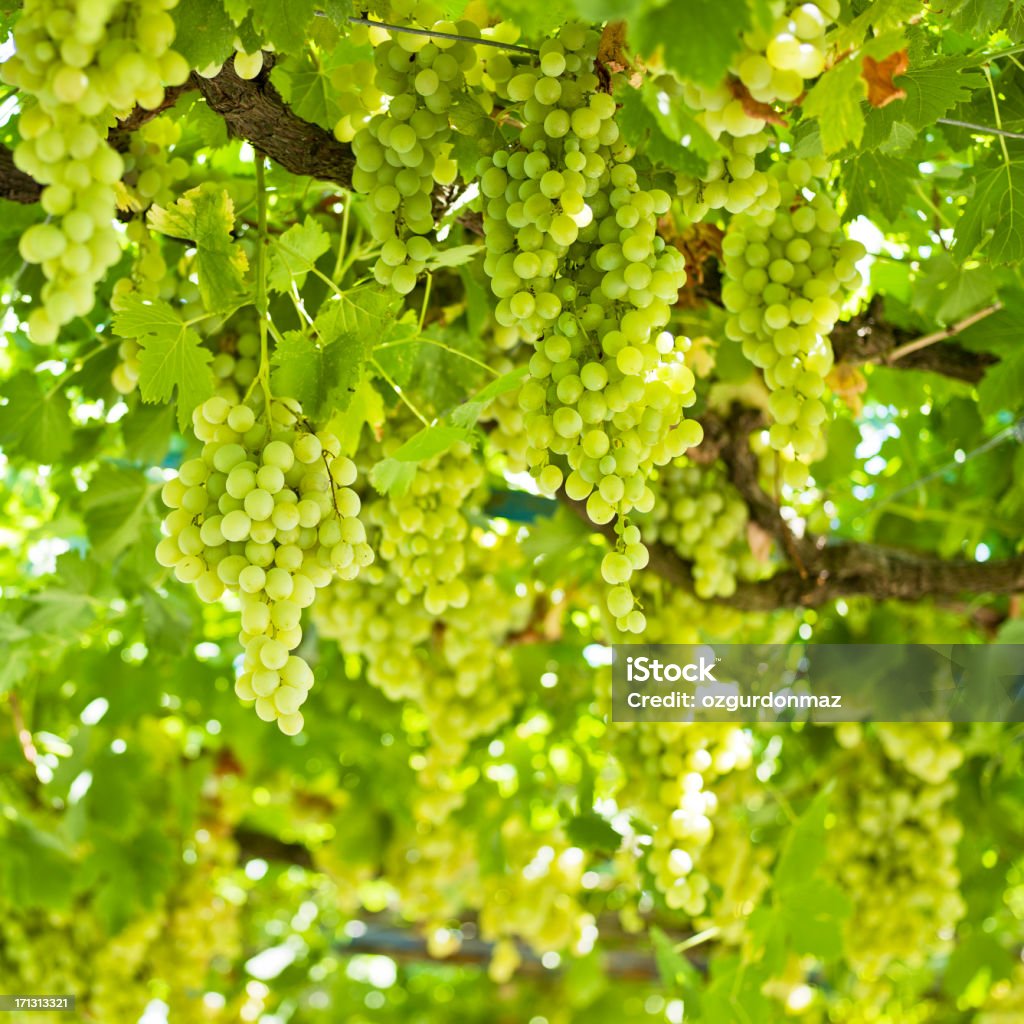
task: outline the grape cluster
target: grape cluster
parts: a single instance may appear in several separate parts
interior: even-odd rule
[[[768,27],[756,26],[743,34],[742,46],[729,67],[730,75],[725,81],[712,86],[690,82],[683,83],[682,94],[688,106],[699,113],[699,119],[714,139],[729,137],[736,140],[758,135],[764,129],[765,115],[755,104],[794,103],[804,93],[807,81],[816,78],[826,69],[825,34],[840,12],[837,0],[824,0],[792,6],[785,0],[775,0],[772,5],[773,21]]]
[[[594,917],[581,905],[582,879],[588,865],[585,851],[572,845],[559,828],[540,833],[533,822],[517,813],[502,820],[500,839],[505,858],[505,872],[483,878],[483,896],[479,919],[481,936],[495,945],[489,972],[492,979],[501,984],[509,980],[519,965],[520,956],[515,939],[521,940],[538,953],[551,952],[578,954],[587,951],[585,935],[594,929]]]
[[[292,653],[302,639],[301,611],[313,603],[316,591],[336,577],[352,579],[374,559],[359,518],[360,498],[351,487],[357,477],[355,464],[340,455],[339,439],[327,432],[314,433],[305,426],[296,403],[275,400],[268,412],[271,425],[258,421],[252,408],[215,395],[198,408],[193,415],[194,434],[204,443],[201,456],[184,462],[177,476],[166,483],[161,496],[171,511],[164,521],[165,538],[156,547],[159,564],[173,568],[178,580],[194,585],[201,600],[213,602],[230,590],[241,602],[243,666],[235,688],[242,701],[254,701],[258,717],[275,722],[288,736],[299,732],[304,724],[300,709],[314,680],[306,660]]]
[[[778,179],[768,171],[757,166],[757,157],[768,148],[770,140],[766,131],[733,139],[725,135],[719,140],[724,152],[709,162],[706,171],[699,177],[679,173],[676,177],[677,192],[685,218],[694,223],[705,220],[710,210],[723,210],[731,214],[748,213],[752,215],[777,208],[782,198]]]
[[[395,38],[380,38],[374,52],[375,75],[371,97],[388,97],[385,110],[372,116],[352,134],[352,148],[356,158],[352,187],[368,196],[370,228],[382,251],[373,271],[377,280],[404,295],[411,291],[435,248],[428,237],[434,230],[433,192],[437,185],[452,185],[457,175],[457,165],[451,154],[449,108],[465,91],[465,71],[477,63],[472,44],[451,39],[396,33]],[[407,12],[423,28],[444,33],[479,36],[481,31],[472,21],[440,22],[440,12],[430,4],[421,3]]]
[[[948,950],[954,927],[965,911],[956,854],[963,828],[949,807],[958,789],[950,774],[960,764],[961,752],[949,742],[950,724],[901,723],[875,727],[877,746],[858,724],[837,728],[837,740],[851,751],[834,775],[839,781],[835,806],[837,824],[828,842],[835,875],[855,905],[847,930],[846,956],[859,977],[869,984],[880,980],[893,960],[915,967],[930,957]]]
[[[814,174],[826,170],[817,161],[791,160],[772,169],[779,176],[782,201],[778,209],[753,216],[744,214],[733,217],[723,240],[724,269],[723,302],[730,314],[726,327],[727,336],[742,343],[744,355],[762,370],[770,391],[769,410],[774,421],[769,431],[770,446],[779,451],[791,450],[797,457],[808,458],[815,449],[827,411],[822,398],[834,358],[828,336],[839,317],[842,303],[861,283],[856,263],[866,252],[859,242],[845,238],[831,197],[819,183],[810,194]]]
[[[379,530],[378,553],[402,583],[396,599],[402,604],[419,595],[428,614],[439,615],[449,607],[465,607],[470,593],[461,576],[466,563],[466,540],[469,530],[466,512],[479,505],[484,472],[469,443],[458,442],[447,451],[420,463],[408,491],[401,495],[394,493],[367,502],[366,522]],[[391,436],[380,447],[380,457],[386,458],[401,445],[401,437]]]
[[[28,316],[29,337],[40,345],[54,343],[62,326],[93,307],[95,285],[120,256],[120,244],[113,224],[116,207],[116,187],[125,169],[125,158],[107,142],[108,125],[137,105],[153,110],[163,101],[165,85],[182,84],[189,74],[188,62],[171,48],[176,27],[167,10],[175,0],[126,0],[92,5],[63,0],[57,3],[27,0],[14,30],[15,54],[2,66],[2,80],[20,90],[19,142],[13,155],[17,166],[45,186],[40,200],[48,220],[29,226],[20,239],[19,250],[26,262],[41,265],[47,281],[42,290],[43,304]]]
[[[682,255],[656,234],[656,218],[669,210],[670,196],[648,185],[633,165],[634,153],[619,137],[614,102],[593,70],[598,34],[571,24],[541,46],[539,68],[518,71],[503,54],[488,59],[488,72],[501,96],[523,125],[514,150],[501,149],[479,163],[487,252],[484,265],[498,302],[494,316],[501,326],[514,327],[535,346],[529,362],[530,378],[520,390],[520,407],[526,415],[527,461],[542,490],[551,494],[564,485],[567,496],[583,502],[592,521],[602,524],[654,503],[646,480],[653,466],[667,463],[701,440],[699,423],[684,420],[682,409],[694,402],[694,377],[682,358],[689,343],[664,330],[686,274]],[[605,578],[620,589],[611,610],[624,629],[643,630],[643,616],[632,600],[624,558],[638,568],[647,560],[636,540],[621,536]]]
[[[747,537],[749,513],[746,503],[726,478],[724,469],[718,463],[706,467],[691,463],[684,457],[659,470],[655,485],[656,500],[653,510],[637,518],[645,542],[649,544],[657,542],[670,546],[684,559],[693,564],[694,589],[698,597],[705,600],[733,595],[738,579],[755,579],[760,573],[760,567],[750,549]]]
[[[322,592],[314,609],[320,634],[336,640],[345,652],[363,657],[367,680],[393,700],[409,700],[424,711],[433,744],[446,763],[456,763],[474,737],[491,734],[508,719],[521,696],[518,677],[507,643],[509,636],[525,627],[534,602],[526,592],[506,591],[496,577],[522,563],[514,541],[477,530],[467,541],[460,581],[468,599],[459,607],[449,605],[433,614],[419,601],[410,600],[403,575],[383,557],[353,585],[336,585]]]
[[[219,340],[219,350],[210,363],[216,384],[216,393],[236,404],[245,395],[257,376],[260,345],[258,334],[248,324],[246,329],[240,330],[236,335],[222,333]]]
[[[751,738],[747,732],[731,724],[646,723],[616,725],[610,733],[612,748],[623,777],[623,785],[616,798],[620,807],[635,809],[640,817],[655,828],[647,862],[668,906],[696,918],[707,911],[710,882],[701,869],[701,859],[715,832],[713,820],[719,801],[709,783],[750,766],[752,759]]]
[[[128,151],[124,154],[125,174],[118,188],[118,204],[122,209],[135,215],[126,226],[125,236],[138,247],[132,266],[132,278],[138,291],[148,297],[156,295],[166,279],[168,269],[162,254],[159,237],[149,230],[142,213],[153,204],[168,204],[174,200],[173,186],[188,175],[189,165],[182,157],[170,156],[181,137],[181,126],[168,118],[161,117],[148,122],[132,134]]]
[[[331,82],[341,116],[334,126],[334,135],[341,142],[351,142],[366,129],[371,119],[382,112],[384,105],[384,95],[375,85],[376,70],[373,60],[362,59],[337,69],[331,76]]]

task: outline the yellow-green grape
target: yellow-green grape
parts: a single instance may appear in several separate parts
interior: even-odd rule
[[[738,579],[755,579],[762,575],[761,567],[751,552],[747,536],[749,513],[746,503],[730,483],[720,465],[700,466],[683,458],[660,469],[654,487],[656,499],[653,510],[636,518],[645,542],[666,544],[693,565],[694,591],[703,600],[733,595]]]
[[[135,339],[124,339],[118,346],[119,361],[112,372],[111,379],[114,387],[121,395],[128,395],[137,388],[141,367],[140,359],[141,347]]]
[[[370,117],[356,128],[350,119],[340,125],[341,136],[355,128],[351,140],[356,162],[352,187],[368,196],[367,210],[372,234],[382,247],[374,269],[376,279],[404,295],[412,290],[435,250],[428,236],[434,231],[433,192],[438,185],[452,185],[458,172],[451,151],[449,111],[455,99],[466,95],[465,72],[477,62],[473,44],[450,39],[397,33],[393,39],[383,32],[375,37],[373,91],[367,95],[370,102],[388,96],[385,110]],[[438,22],[422,26],[443,33],[478,37],[481,31],[472,21]],[[426,15],[426,9],[416,11],[416,18]]]
[[[655,828],[647,862],[668,906],[695,919],[707,912],[710,882],[701,868],[703,854],[713,840],[715,816],[719,801],[711,784],[718,778],[751,767],[751,737],[742,729],[732,724],[647,723],[615,725],[609,737],[624,780],[616,799],[621,808],[635,809],[640,817]]]
[[[376,68],[372,59],[359,59],[336,69],[331,76],[331,84],[336,94],[336,103],[342,114],[334,127],[334,136],[343,142],[352,142],[358,133],[364,129],[372,118],[383,111],[385,106],[385,96],[375,85]]]
[[[304,726],[300,708],[314,680],[307,662],[293,652],[302,639],[301,614],[314,600],[316,591],[338,577],[349,581],[374,560],[359,514],[361,501],[355,490],[356,465],[341,455],[338,437],[326,432],[312,433],[304,428],[297,402],[275,400],[270,409],[270,425],[250,407],[215,395],[194,411],[193,426],[197,440],[204,442],[201,455],[183,463],[176,477],[165,483],[161,497],[170,510],[156,554],[159,564],[173,568],[179,581],[193,585],[202,601],[216,601],[228,590],[240,597],[244,660],[235,688],[240,699],[254,702],[257,715],[292,736]]]
[[[688,106],[698,112],[698,119],[713,137],[720,140],[739,140],[756,135],[764,129],[765,118],[750,110],[742,91],[759,104],[793,103],[806,91],[808,82],[818,77],[825,69],[827,56],[825,34],[839,15],[839,5],[833,0],[795,5],[785,0],[772,0],[771,9],[774,19],[767,27],[759,26],[744,32],[742,44],[729,67],[729,79],[713,86],[686,81],[682,85],[681,93]]]
[[[725,329],[729,337],[742,343],[744,355],[760,369],[772,394],[767,405],[773,420],[768,437],[773,449],[807,460],[817,448],[827,412],[823,397],[833,358],[829,336],[847,299],[861,285],[856,263],[866,253],[860,242],[845,238],[831,196],[817,183],[812,199],[808,197],[814,174],[826,169],[823,161],[793,160],[772,169],[779,178],[782,201],[777,210],[733,216],[723,241],[724,269],[722,300],[730,315]]]
[[[114,224],[117,186],[125,169],[125,158],[106,141],[110,125],[137,105],[153,110],[164,100],[164,86],[182,84],[190,73],[186,60],[173,50],[174,23],[168,12],[175,0],[117,0],[93,5],[65,0],[55,3],[27,0],[14,30],[15,53],[3,66],[0,77],[19,91],[19,142],[14,153],[15,164],[44,186],[40,202],[48,219],[25,230],[18,247],[26,262],[41,265],[46,281],[42,290],[42,305],[28,316],[28,336],[38,344],[54,343],[62,326],[93,307],[95,285],[119,258],[121,248]]]
[[[246,329],[226,343],[222,340],[221,349],[214,357],[210,364],[216,383],[216,393],[237,403],[247,392],[255,379],[258,371],[259,337],[255,331]]]
[[[404,495],[390,494],[369,502],[366,514],[367,522],[380,530],[379,553],[382,560],[389,563],[404,587],[397,596],[401,603],[418,596],[429,614],[438,615],[450,606],[464,607],[470,595],[461,575],[466,561],[465,543],[469,530],[466,514],[479,505],[484,472],[470,445],[460,441],[446,452],[418,464],[414,479]],[[384,458],[401,445],[401,438],[392,437],[381,446]]]
[[[485,877],[479,921],[482,938],[497,943],[490,971],[495,980],[507,979],[518,965],[507,944],[515,938],[525,943],[539,955],[549,952],[578,955],[583,951],[586,934],[594,928],[594,917],[581,906],[584,874],[588,867],[587,856],[582,849],[572,846],[561,831],[540,832],[520,814],[512,814],[501,822],[501,840],[506,868],[503,873]]]
[[[754,214],[777,208],[781,199],[778,179],[768,171],[757,167],[757,156],[769,147],[769,135],[761,131],[755,134],[738,137],[722,136],[719,141],[725,152],[708,163],[707,169],[701,177],[677,174],[676,185],[685,218],[694,223],[704,220],[709,211],[723,209],[731,214],[744,213]]]
[[[847,960],[864,984],[881,983],[890,965],[896,961],[912,968],[949,951],[955,926],[965,912],[956,857],[963,827],[950,808],[958,787],[949,774],[960,764],[961,753],[949,740],[950,724],[902,723],[876,726],[868,733],[859,725],[847,725],[835,738],[848,750],[831,774],[839,781],[832,807],[837,818],[828,843],[832,873],[853,903],[853,913],[847,924],[844,949]]]
[[[616,105],[592,70],[599,35],[583,26],[569,25],[542,45],[539,66],[518,71],[503,54],[488,58],[487,70],[502,98],[523,125],[515,147],[498,151],[479,164],[486,247],[485,268],[498,301],[495,320],[533,344],[528,379],[518,394],[528,440],[525,457],[543,492],[552,493],[563,487],[568,497],[585,502],[588,515],[598,525],[652,506],[653,495],[646,482],[654,466],[667,463],[701,440],[700,425],[683,417],[683,409],[694,402],[694,376],[683,359],[690,342],[664,330],[686,274],[682,254],[656,234],[657,218],[670,208],[669,194],[647,185],[647,170],[635,167],[634,151],[621,140],[615,118]],[[643,615],[626,595],[619,590],[610,611],[631,631],[643,630]],[[607,575],[629,582],[623,565],[612,558]]]
[[[509,719],[522,693],[507,639],[526,626],[534,603],[528,592],[508,591],[496,579],[522,563],[515,540],[476,530],[466,540],[460,581],[468,598],[461,607],[446,605],[440,612],[430,613],[420,600],[411,600],[395,562],[382,558],[354,584],[336,584],[320,593],[313,611],[320,635],[335,639],[346,653],[363,657],[367,680],[393,700],[410,700],[424,712],[434,746],[443,763],[456,763],[474,738],[491,734]]]

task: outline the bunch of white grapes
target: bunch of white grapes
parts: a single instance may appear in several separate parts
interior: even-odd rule
[[[738,579],[753,579],[759,574],[759,567],[751,551],[747,536],[749,513],[746,503],[726,478],[720,465],[700,466],[681,459],[659,470],[655,489],[657,498],[653,511],[637,519],[646,544],[660,543],[671,547],[685,560],[693,563],[694,591],[703,600],[731,596],[735,591]]]
[[[884,975],[894,961],[912,968],[949,951],[955,927],[966,910],[960,891],[958,848],[963,829],[951,806],[958,787],[949,774],[960,764],[960,753],[949,743],[949,724],[904,723],[876,727],[882,750],[868,741],[857,724],[839,727],[835,738],[851,752],[832,774],[840,782],[833,805],[837,823],[828,840],[833,874],[853,903],[853,913],[848,925],[845,953],[850,964],[866,984],[885,983]]]
[[[353,585],[336,584],[319,594],[314,611],[320,634],[336,640],[344,652],[363,657],[367,680],[392,700],[409,700],[423,711],[435,749],[446,763],[456,763],[474,737],[491,734],[510,717],[522,694],[507,639],[526,626],[534,603],[527,591],[512,591],[500,585],[497,576],[522,565],[514,539],[476,530],[466,544],[465,562],[459,580],[468,598],[463,607],[448,606],[432,614],[418,601],[410,601],[403,576],[382,558]]]
[[[247,329],[242,330],[235,336],[221,334],[219,350],[210,364],[216,385],[216,392],[236,404],[246,394],[257,375],[260,344],[258,335],[252,327],[247,325]]]
[[[720,138],[723,154],[709,161],[706,171],[699,177],[681,174],[676,175],[677,192],[686,219],[695,223],[705,219],[709,211],[723,209],[731,214],[746,213],[755,214],[777,208],[781,199],[778,179],[767,170],[759,169],[756,162],[758,155],[768,148],[770,141],[769,133],[763,131],[734,139]]]
[[[752,761],[752,740],[746,731],[730,723],[617,723],[609,737],[624,780],[616,797],[619,808],[636,811],[640,818],[655,828],[647,862],[668,907],[696,918],[707,911],[710,882],[701,869],[702,855],[712,842],[718,799],[712,785],[716,779],[749,769]]]
[[[397,598],[404,603],[419,597],[428,613],[438,615],[450,607],[465,607],[470,594],[461,576],[466,563],[469,526],[467,515],[480,507],[484,470],[468,442],[458,442],[445,452],[421,462],[407,491],[378,497],[367,502],[366,521],[379,531],[378,554],[388,564],[402,584]],[[401,437],[393,436],[385,440],[380,448],[381,458],[386,458],[402,444]]]
[[[155,298],[166,278],[168,269],[162,254],[160,240],[147,226],[144,213],[153,204],[167,205],[175,199],[173,186],[187,176],[190,165],[182,158],[171,155],[181,136],[180,124],[161,116],[151,121],[132,133],[128,150],[124,155],[126,172],[118,188],[118,207],[134,215],[125,228],[125,236],[137,246],[131,274],[138,292]]]
[[[457,175],[457,165],[451,154],[450,107],[466,92],[465,72],[477,63],[473,44],[448,38],[396,33],[394,38],[376,36],[374,93],[388,98],[385,110],[370,117],[351,137],[356,161],[352,187],[368,196],[369,222],[374,237],[382,246],[374,271],[376,279],[404,295],[411,291],[435,249],[428,236],[434,231],[433,192],[438,185],[452,185]],[[441,14],[431,4],[419,4],[410,14],[424,29],[441,33],[480,36],[480,29],[470,21],[451,22],[436,20]]]
[[[731,137],[735,139],[756,135],[764,129],[765,116],[749,103],[747,96],[758,104],[793,103],[805,92],[808,83],[825,71],[827,55],[825,35],[839,14],[838,0],[792,5],[786,0],[773,0],[774,21],[766,28],[758,26],[744,33],[742,47],[730,65],[730,75],[724,82],[711,86],[689,82],[684,83],[683,96],[689,106],[700,113],[700,120],[714,138]]]
[[[116,187],[125,170],[125,158],[107,142],[108,129],[117,117],[127,115],[136,104],[150,110],[161,105],[165,86],[184,83],[190,71],[187,63],[172,47],[176,26],[168,12],[175,0],[106,0],[100,3],[26,0],[14,31],[15,52],[0,71],[3,80],[18,89],[21,108],[18,125],[21,140],[14,151],[15,164],[44,186],[40,202],[48,219],[25,230],[18,248],[26,262],[40,265],[47,280],[42,289],[42,305],[28,316],[28,336],[38,344],[54,343],[62,326],[93,308],[95,285],[121,255],[115,224]]]
[[[303,658],[293,653],[302,639],[301,611],[313,603],[317,589],[327,586],[334,578],[352,579],[374,559],[359,518],[360,498],[352,488],[357,476],[355,464],[341,455],[337,436],[307,429],[296,402],[275,400],[260,421],[251,407],[215,395],[193,413],[194,434],[203,444],[201,455],[183,463],[176,477],[166,482],[161,495],[169,510],[155,557],[182,582],[192,584],[203,601],[215,602],[228,590],[241,601],[243,669],[236,682],[236,692],[243,701],[254,701],[257,715],[292,736],[304,727],[300,708],[313,682],[313,672]]]
[[[793,160],[772,167],[779,179],[782,202],[776,210],[733,216],[723,241],[724,273],[722,300],[730,315],[725,328],[729,338],[742,343],[744,355],[762,370],[770,391],[769,410],[773,420],[768,437],[773,448],[807,459],[815,452],[827,410],[822,398],[834,357],[828,337],[841,313],[841,307],[861,283],[856,264],[866,253],[861,243],[845,238],[832,198],[814,176],[825,171],[824,161]]]
[[[699,423],[683,419],[683,409],[694,402],[694,376],[683,360],[689,343],[664,330],[686,275],[682,254],[657,236],[657,217],[669,211],[669,194],[648,186],[632,164],[635,154],[619,137],[614,101],[593,70],[599,35],[583,26],[569,25],[541,46],[539,67],[518,70],[504,55],[488,58],[488,73],[508,107],[523,125],[514,149],[500,149],[479,164],[486,247],[485,268],[498,303],[494,316],[501,326],[514,327],[535,346],[518,402],[526,417],[526,459],[543,492],[553,495],[562,485],[570,498],[586,502],[587,515],[598,525],[652,506],[654,498],[646,480],[654,466],[669,462],[702,439]],[[642,545],[624,536],[621,522],[619,542],[604,578],[617,589],[609,607],[621,628],[642,631],[644,614],[634,606],[628,582],[631,571],[647,564]]]

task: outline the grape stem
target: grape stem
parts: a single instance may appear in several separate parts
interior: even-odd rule
[[[1024,133],[1014,132],[998,127],[987,126],[956,119],[940,118],[936,123],[967,129],[982,134],[1018,140],[1024,140]]]
[[[428,427],[431,425],[427,418],[420,412],[403,391],[387,373],[375,358],[371,360],[375,369],[394,391],[399,398],[424,426]]]
[[[465,42],[475,45],[480,45],[538,56],[539,50],[518,44],[506,43],[500,41],[463,35],[396,25],[372,20],[365,17],[349,17],[348,21],[353,24],[358,24],[390,31],[422,36],[430,38],[439,38]]]
[[[465,359],[497,378],[501,376],[499,372],[485,363],[465,353],[432,338],[418,336],[413,338],[408,338],[384,343],[376,346],[375,351],[379,351],[406,344],[421,343],[434,346],[452,355]]]

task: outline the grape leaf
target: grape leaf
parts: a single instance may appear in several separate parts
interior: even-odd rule
[[[983,413],[994,413],[1004,409],[1014,411],[1020,408],[1024,402],[1024,348],[1014,354],[1002,359],[987,370],[984,377],[978,387],[979,404]]]
[[[585,850],[614,853],[621,845],[622,837],[605,818],[593,811],[588,811],[568,819],[566,826],[567,837],[573,845]]]
[[[774,894],[780,921],[788,936],[788,945],[794,952],[824,959],[835,959],[841,955],[843,948],[843,925],[852,910],[851,902],[837,885],[819,878],[807,881],[804,885],[791,886]]]
[[[141,472],[103,464],[93,475],[82,498],[85,525],[96,557],[108,562],[138,540],[148,500],[155,492],[156,486],[149,483]]]
[[[412,436],[389,457],[378,462],[370,472],[370,483],[382,494],[394,494],[399,497],[406,492],[415,476],[416,468],[418,464],[443,453],[459,441],[470,441],[474,438],[471,430],[442,423],[437,423],[425,427]]]
[[[670,115],[652,111],[642,92],[626,87],[616,94],[621,106],[617,120],[626,141],[635,146],[644,145],[646,154],[653,162],[675,171],[690,175],[701,175],[706,171],[708,159],[717,153],[718,147],[703,127],[699,124],[677,104],[672,106]],[[657,93],[645,89],[654,105],[658,102]]]
[[[880,152],[860,151],[841,162],[841,172],[849,200],[848,215],[852,217],[862,214],[870,215],[875,209],[887,219],[895,220],[899,215],[912,178],[916,172],[911,164]]]
[[[826,852],[825,821],[831,796],[831,786],[823,788],[789,831],[783,844],[774,871],[775,890],[780,893],[788,889],[797,889],[805,885],[808,879],[815,874],[824,861]]]
[[[70,403],[61,390],[43,387],[45,379],[26,371],[15,375],[4,387],[2,393],[6,403],[0,407],[0,445],[4,450],[42,464],[53,464],[70,450],[72,442],[72,428],[70,420]]]
[[[171,410],[165,406],[147,407],[139,404],[121,421],[126,453],[143,464],[159,464],[167,453],[173,428]]]
[[[986,171],[976,179],[974,193],[965,207],[957,226],[953,254],[962,261],[979,248],[983,248],[987,257],[996,263],[1015,264],[1024,260],[1024,161]]]
[[[648,5],[645,13],[630,24],[630,39],[638,51],[647,57],[661,48],[665,64],[685,78],[706,85],[719,84],[740,44],[740,35],[750,27],[752,16],[748,0],[690,0],[686,3],[669,2],[657,6]]]
[[[197,187],[186,192],[174,203],[165,209],[154,204],[147,213],[147,221],[154,230],[171,237],[192,241],[196,248],[196,264],[200,291],[207,310],[224,310],[237,303],[243,289],[244,273],[249,266],[245,251],[233,241],[231,234],[234,224],[234,204],[227,191],[213,185]]]
[[[954,4],[949,12],[950,22],[958,30],[976,37],[990,34],[999,26],[1009,5],[1009,0],[962,0]]]
[[[181,0],[170,13],[176,25],[174,48],[188,60],[190,67],[201,68],[224,61],[233,52],[232,43],[237,31],[236,26],[228,16],[220,0]]]
[[[848,59],[840,62],[823,74],[802,102],[805,115],[817,119],[823,150],[826,155],[837,152],[849,145],[858,145],[863,135],[865,120],[862,103],[866,95],[866,84],[861,75],[861,65],[857,59]]]
[[[522,366],[497,378],[478,392],[474,396],[452,411],[449,417],[450,421],[457,426],[468,428],[474,426],[487,405],[497,397],[520,386],[529,372],[528,367]]]
[[[865,120],[863,148],[876,148],[890,140],[899,125],[905,126],[904,141],[908,143],[915,140],[917,130],[931,126],[957,104],[969,100],[972,91],[984,85],[984,78],[974,69],[977,62],[968,57],[941,57],[925,62],[916,62],[912,57],[911,66],[905,74],[897,77],[894,84],[906,91],[906,98],[893,102],[882,108],[869,110]]]
[[[375,434],[383,424],[385,417],[383,401],[380,393],[369,379],[364,377],[356,386],[345,415],[336,417],[329,426],[339,438],[344,454],[352,456],[358,449],[364,426],[369,426]]]
[[[687,998],[687,1005],[693,1009],[691,1002],[701,986],[701,977],[695,966],[681,952],[677,951],[671,939],[661,928],[652,925],[650,932],[656,964],[663,986],[672,994],[685,994]]]
[[[177,390],[177,411],[179,427],[183,430],[188,426],[193,409],[213,393],[212,380],[208,365],[213,355],[204,347],[196,331],[186,326],[175,311],[164,301],[145,303],[137,296],[130,296],[125,300],[124,309],[114,315],[112,330],[117,337],[137,339],[141,347],[139,384],[144,402],[167,403]]]
[[[351,390],[359,379],[361,368],[358,358],[352,360],[352,348],[355,340],[353,335],[339,334],[325,342],[319,339],[313,340],[300,331],[288,331],[279,341],[272,358],[273,371],[272,380],[276,390],[295,398],[302,404],[304,413],[314,420],[324,419],[336,409],[343,411],[351,397]]]
[[[326,231],[313,217],[307,216],[303,224],[294,224],[274,240],[268,276],[268,284],[271,289],[282,292],[289,291],[293,277],[299,289],[304,285],[307,275],[314,267],[317,260],[331,248],[331,241]]]
[[[307,35],[306,28],[315,13],[317,0],[264,0],[254,8],[254,23],[265,31],[267,41],[273,44],[276,49],[282,52],[296,52],[301,50],[305,44]]]

